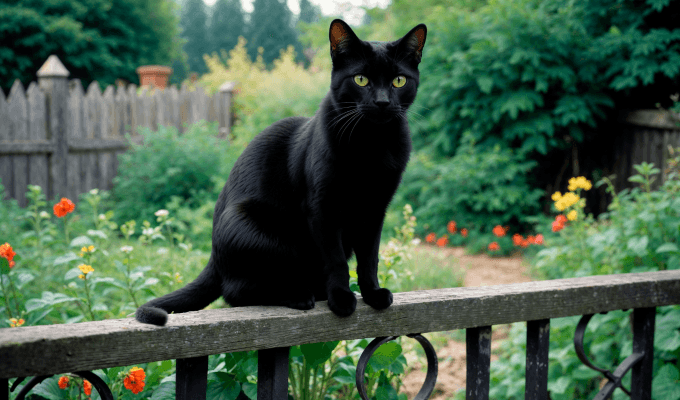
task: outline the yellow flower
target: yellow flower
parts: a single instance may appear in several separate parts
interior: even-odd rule
[[[25,322],[26,321],[22,318],[18,319],[14,318],[10,318],[10,326],[13,327],[18,327],[22,326]]]
[[[90,247],[86,246],[85,246],[81,248],[81,252],[86,253],[90,252],[94,252],[95,248],[93,245],[88,246]]]
[[[568,188],[570,191],[574,191],[579,188],[583,189],[587,191],[591,189],[592,187],[592,183],[584,177],[582,175],[581,177],[571,178],[569,180],[569,184]]]
[[[569,207],[573,206],[575,204],[580,200],[579,196],[572,192],[566,192],[559,200],[555,201],[555,206],[558,211],[562,211]]]
[[[578,215],[576,210],[571,210],[567,215],[567,219],[571,221],[575,221],[576,220]]]
[[[78,266],[78,269],[84,274],[80,275],[79,274],[79,278],[85,280],[88,273],[94,272],[94,270],[90,265],[82,264]]]
[[[553,201],[559,201],[562,196],[562,194],[558,191],[554,193],[551,198],[552,198]]]

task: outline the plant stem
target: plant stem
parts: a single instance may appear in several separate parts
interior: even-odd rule
[[[84,283],[86,296],[87,304],[87,308],[89,312],[92,321],[96,321],[92,310],[89,290],[89,286],[87,282],[87,278],[86,278]]]
[[[13,293],[14,297],[14,301],[15,305],[17,319],[21,315],[18,307],[18,303],[17,299],[18,299],[17,293],[15,287],[9,274],[7,276],[9,283],[9,285]]]

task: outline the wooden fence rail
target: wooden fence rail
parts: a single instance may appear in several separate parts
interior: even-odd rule
[[[109,190],[117,169],[117,155],[128,148],[127,133],[135,139],[141,126],[154,130],[161,126],[173,126],[183,133],[187,125],[203,120],[218,122],[221,135],[226,136],[231,126],[231,107],[233,82],[226,82],[215,95],[209,96],[200,86],[191,91],[185,83],[178,91],[174,86],[164,90],[150,90],[130,85],[126,88],[109,86],[102,93],[97,82],[92,82],[85,91],[79,80],[67,80],[69,73],[56,56],[51,56],[37,73],[39,83],[31,82],[26,91],[17,79],[6,98],[0,89],[0,178],[8,196],[17,200],[20,206],[26,206],[26,194],[28,184],[41,186],[48,199],[64,196],[75,200],[81,194],[95,188]]]
[[[651,365],[655,307],[680,304],[680,270],[599,276],[472,288],[458,288],[395,293],[393,306],[378,312],[359,300],[355,314],[345,318],[336,317],[322,301],[313,310],[302,311],[279,307],[250,307],[208,310],[172,315],[164,328],[142,324],[130,318],[71,324],[0,329],[0,390],[5,390],[9,378],[67,373],[171,359],[188,360],[204,366],[197,372],[195,367],[184,376],[177,376],[178,387],[197,387],[185,379],[206,380],[208,355],[261,349],[261,355],[274,355],[272,360],[261,362],[261,368],[274,368],[266,373],[267,377],[287,376],[287,362],[281,365],[282,356],[287,360],[287,351],[274,350],[300,344],[462,329],[467,329],[468,360],[468,375],[475,373],[475,378],[468,380],[468,399],[488,399],[490,343],[491,325],[528,321],[527,398],[547,399],[548,331],[549,319],[624,309],[635,309],[636,321],[634,350],[642,359],[632,371],[640,394],[632,399],[651,399]],[[266,398],[258,393],[258,400],[287,399],[287,393],[277,393]],[[260,385],[272,384],[261,379]]]

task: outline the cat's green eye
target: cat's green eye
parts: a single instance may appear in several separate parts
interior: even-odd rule
[[[359,74],[354,76],[354,80],[356,84],[362,87],[366,86],[368,83],[368,78],[363,75]]]
[[[405,77],[400,75],[395,78],[394,78],[393,82],[392,82],[395,87],[399,88],[404,86],[406,82],[406,78]]]

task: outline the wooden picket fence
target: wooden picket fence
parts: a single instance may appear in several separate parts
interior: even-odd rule
[[[232,82],[226,82],[215,95],[208,95],[200,85],[193,90],[184,83],[179,90],[174,86],[164,90],[141,88],[129,84],[128,88],[108,86],[102,94],[98,82],[92,82],[85,91],[78,79],[67,81],[69,73],[55,55],[49,57],[37,74],[38,82],[30,82],[27,91],[17,79],[6,98],[0,89],[0,179],[8,197],[16,199],[20,206],[25,206],[28,184],[41,186],[48,199],[64,196],[76,200],[80,194],[95,188],[110,189],[117,169],[117,156],[130,146],[126,134],[135,141],[142,126],[155,130],[160,126],[176,127],[181,134],[189,125],[202,120],[218,123],[221,136],[228,135],[231,125]]]

